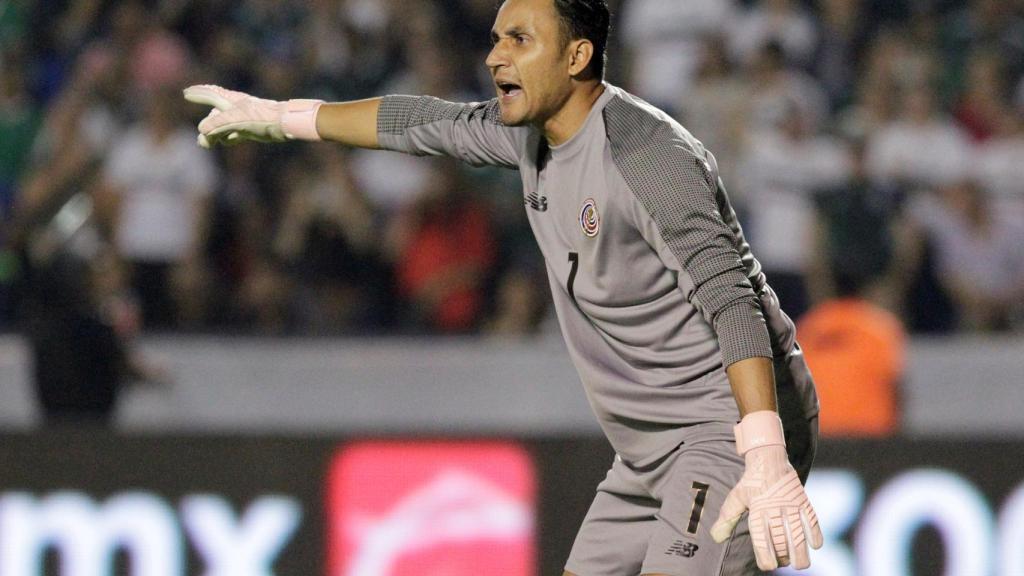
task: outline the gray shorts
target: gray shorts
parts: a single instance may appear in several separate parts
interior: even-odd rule
[[[616,456],[606,478],[598,487],[596,496],[579,530],[565,569],[578,576],[636,576],[642,574],[663,574],[675,576],[742,576],[759,574],[745,518],[737,527],[731,540],[721,544],[714,543],[709,532],[728,493],[744,472],[744,461],[736,452],[732,426],[724,423],[710,423],[692,426],[677,449],[659,461],[647,467],[634,468]],[[817,418],[804,422],[804,430],[787,425],[786,434],[790,457],[802,480],[806,481],[815,450],[817,435]]]

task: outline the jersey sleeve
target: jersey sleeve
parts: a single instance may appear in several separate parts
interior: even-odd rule
[[[454,103],[428,96],[393,96],[385,96],[380,103],[377,128],[379,144],[385,149],[416,155],[449,155],[475,166],[494,165],[509,168],[517,168],[519,158],[517,136],[522,129],[505,126],[501,121],[496,99],[480,103]]]
[[[632,146],[615,162],[627,183],[644,208],[640,213],[638,227],[660,256],[665,265],[678,273],[680,287],[689,300],[713,327],[718,339],[724,366],[752,357],[772,357],[770,338],[759,300],[749,279],[737,248],[735,234],[723,217],[716,202],[717,178],[709,161],[680,136],[649,135],[647,143]]]

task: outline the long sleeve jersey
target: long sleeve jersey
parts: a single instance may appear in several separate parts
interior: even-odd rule
[[[608,83],[578,132],[565,143],[549,147],[538,129],[502,125],[497,100],[459,105],[430,97],[388,96],[382,100],[378,117],[378,141],[383,148],[418,155],[450,155],[474,165],[495,165],[520,170],[526,213],[544,258],[560,327],[592,408],[612,446],[623,459],[637,466],[652,462],[677,447],[684,427],[705,422],[736,422],[740,416],[724,368],[748,357],[774,357],[781,414],[808,418],[817,414],[817,401],[809,374],[789,374],[789,358],[798,353],[792,322],[782,313],[744,237],[719,176],[716,160],[690,133],[661,111]]]

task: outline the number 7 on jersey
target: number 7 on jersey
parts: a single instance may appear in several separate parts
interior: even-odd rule
[[[579,254],[576,252],[569,252],[568,259],[571,264],[571,268],[567,282],[567,291],[571,300],[576,301],[574,293],[574,283],[579,267]]]

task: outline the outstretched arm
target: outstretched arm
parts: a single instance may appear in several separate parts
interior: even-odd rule
[[[262,142],[281,142],[289,140],[328,140],[354,147],[391,150],[418,155],[449,155],[474,165],[496,165],[513,168],[517,167],[520,147],[525,141],[524,129],[508,127],[502,124],[496,100],[480,103],[453,103],[426,96],[389,96],[356,101],[335,103],[302,99],[279,101],[268,100],[213,85],[189,86],[184,92],[186,100],[215,108],[199,125],[199,144],[204,147],[250,140]]]

